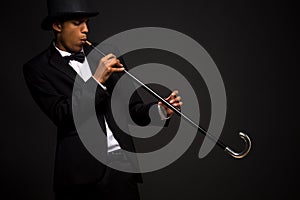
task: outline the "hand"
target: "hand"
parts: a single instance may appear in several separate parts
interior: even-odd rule
[[[121,65],[119,58],[118,60],[114,54],[109,54],[100,59],[99,64],[95,72],[94,77],[97,80],[102,84],[104,84],[111,75],[112,73],[116,72],[120,72],[124,70],[123,65],[122,63]]]
[[[184,105],[183,104],[183,102],[181,102],[181,98],[182,97],[178,96],[178,91],[176,90],[172,92],[169,97],[168,97],[164,99],[168,102],[174,107],[179,110],[180,110],[180,106]],[[168,117],[172,115],[173,115],[174,111],[169,108],[160,101],[159,100],[158,105],[164,106],[162,107],[165,109],[167,116]]]

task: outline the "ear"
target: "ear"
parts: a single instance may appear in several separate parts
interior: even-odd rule
[[[61,32],[62,30],[62,24],[58,22],[54,22],[52,25],[52,28],[57,32]]]

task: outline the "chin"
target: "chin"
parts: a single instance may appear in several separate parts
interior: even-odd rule
[[[83,46],[84,45],[79,44],[81,45],[74,46],[72,49],[73,52],[78,52],[82,50]]]

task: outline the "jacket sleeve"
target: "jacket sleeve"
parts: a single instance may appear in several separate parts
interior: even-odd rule
[[[170,119],[170,118],[163,120],[162,119],[159,113],[158,107],[157,106],[157,100],[150,101],[150,102],[145,104],[138,93],[138,91],[135,91],[132,96],[129,107],[129,111],[132,118],[135,123],[141,126],[146,126],[151,123],[152,125],[156,125],[159,126],[163,123],[161,122],[164,121],[164,127],[167,127],[169,123]],[[150,118],[149,114],[150,108],[153,106],[157,107],[157,108],[154,108],[155,113],[156,113],[154,117],[152,118]],[[140,92],[142,91],[140,90],[139,90]],[[145,92],[144,89],[143,92]]]
[[[52,84],[44,73],[40,71],[38,67],[30,64],[25,64],[23,68],[23,72],[25,80],[32,96],[35,101],[44,113],[51,119],[53,123],[59,127],[62,126],[74,126],[73,116],[72,109],[72,101],[73,103],[73,109],[76,109],[82,113],[84,117],[88,118],[91,111],[85,109],[87,104],[95,105],[95,107],[101,109],[102,103],[109,95],[108,93],[99,86],[93,78],[90,78],[86,83],[76,87],[74,87],[73,94],[72,98],[72,92],[69,94],[62,94],[58,93]],[[95,89],[97,90],[96,95],[95,94]]]
[[[157,106],[158,101],[155,99],[147,103],[145,103],[139,94],[139,92],[146,92],[145,89],[139,90],[141,89],[132,89],[136,87],[134,87],[133,80],[132,80],[131,84],[125,86],[129,88],[131,87],[131,89],[126,89],[124,90],[131,91],[135,91],[130,99],[129,106],[129,112],[132,118],[135,123],[141,126],[147,126],[151,121],[153,125],[159,125],[161,124],[161,120],[157,107],[157,114],[155,118],[150,118],[149,113],[150,108],[154,105],[156,104]],[[123,58],[119,56],[119,59],[126,69],[127,69],[126,64]],[[169,120],[166,120],[165,126],[166,125],[168,125]],[[127,75],[124,72],[123,75]]]

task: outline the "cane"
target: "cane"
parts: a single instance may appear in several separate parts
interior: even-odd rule
[[[239,136],[244,140],[245,144],[244,150],[240,152],[236,152],[226,145],[220,140],[216,138],[203,128],[190,119],[179,110],[177,109],[168,102],[163,98],[160,96],[150,88],[130,73],[125,69],[124,68],[124,72],[133,80],[140,85],[150,94],[155,98],[160,101],[165,105],[190,124],[195,127],[203,134],[208,137],[213,141],[221,148],[230,155],[235,158],[240,158],[238,159],[245,157],[249,152],[251,148],[251,141],[249,137],[245,133],[239,132]],[[96,47],[91,43],[91,42],[87,41],[85,42],[100,54],[104,56],[106,56],[106,54],[104,53]]]

